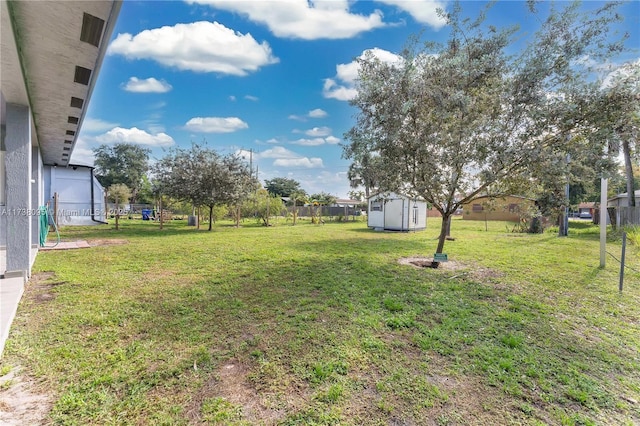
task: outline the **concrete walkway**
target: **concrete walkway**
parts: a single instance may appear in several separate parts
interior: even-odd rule
[[[62,242],[57,243],[51,242],[46,243],[44,247],[40,247],[40,251],[57,250],[64,250],[84,248],[91,248],[87,241],[79,240],[80,241]]]
[[[0,358],[2,355],[7,338],[8,339],[10,327],[17,311],[18,305],[24,291],[24,277],[13,277],[11,278],[4,278],[0,279]]]

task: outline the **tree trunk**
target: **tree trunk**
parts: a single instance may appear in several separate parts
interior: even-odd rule
[[[115,199],[116,206],[115,217],[115,229],[118,230],[119,230],[119,219],[120,213],[118,196],[116,196]]]
[[[436,253],[443,253],[443,250],[446,239],[449,236],[450,232],[451,213],[448,212],[442,215],[442,222]],[[439,262],[432,261],[432,268],[438,268]]]
[[[209,208],[209,222],[208,231],[212,231],[212,223],[213,209],[213,205],[210,205]]]
[[[164,229],[163,228],[164,221],[163,214],[163,209],[162,196],[160,196],[159,201],[160,219],[159,221],[160,225],[160,230]]]
[[[622,143],[624,159],[628,198],[628,205],[631,207],[635,207],[636,205],[634,185],[634,180],[633,171],[629,141],[625,138]]]
[[[292,211],[293,217],[293,223],[294,227],[296,225],[297,213],[297,208],[294,203],[294,207]]]

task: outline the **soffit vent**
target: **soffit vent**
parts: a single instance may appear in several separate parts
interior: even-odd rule
[[[81,31],[80,40],[88,43],[97,47],[99,47],[105,22],[103,19],[94,16],[84,12],[83,17],[83,22]]]
[[[67,130],[66,133],[66,135],[74,136],[75,135],[75,131],[71,130]]]
[[[67,144],[72,144],[72,141],[70,140],[65,140],[64,143]]]
[[[70,151],[70,147],[63,147],[63,150],[66,151]]]
[[[83,67],[77,66],[75,68],[75,73],[74,82],[79,83],[84,85],[88,85],[91,77],[91,70]]]
[[[73,124],[78,124],[79,119],[78,117],[68,116],[68,123]]]
[[[80,98],[74,97],[72,97],[71,100],[70,106],[76,108],[80,108],[80,110],[83,106],[83,104],[84,100]]]
[[[62,155],[63,157],[67,157],[70,155],[67,153],[63,153]]]

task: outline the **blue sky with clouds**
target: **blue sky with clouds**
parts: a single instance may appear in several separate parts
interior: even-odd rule
[[[346,174],[350,162],[341,158],[343,135],[353,124],[356,111],[347,102],[353,95],[357,68],[354,59],[370,48],[378,57],[392,59],[406,44],[411,35],[420,33],[423,40],[443,41],[449,31],[436,12],[437,8],[451,9],[451,2],[429,0],[388,0],[366,1],[328,0],[235,1],[227,0],[189,0],[185,1],[124,1],[72,159],[72,163],[93,164],[92,149],[100,145],[126,141],[152,148],[152,158],[160,158],[171,146],[189,147],[191,142],[204,143],[224,154],[253,150],[253,166],[258,168],[260,181],[282,176],[296,179],[308,193],[325,191],[344,198],[350,189]],[[511,1],[497,3],[489,13],[488,22],[500,26],[518,23],[524,32],[533,32],[536,21],[526,14],[526,2]],[[623,6],[625,21],[619,30],[631,33],[628,47],[640,47],[640,2],[635,1]],[[474,17],[485,2],[462,2],[464,13]],[[631,56],[619,59],[623,61],[638,59],[638,50]],[[601,3],[586,2],[584,7],[594,7]]]

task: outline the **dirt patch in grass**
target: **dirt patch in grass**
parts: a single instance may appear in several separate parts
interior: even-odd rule
[[[229,360],[219,367],[215,376],[205,383],[193,402],[188,412],[188,416],[192,422],[198,422],[201,418],[203,405],[207,399],[216,398],[222,398],[234,406],[241,408],[242,419],[253,424],[259,422],[266,425],[274,425],[285,416],[285,412],[268,408],[261,402],[261,398],[256,389],[250,383],[248,377],[250,370],[247,366],[236,360]]]
[[[130,242],[128,240],[122,239],[90,239],[86,242],[91,246],[97,246],[118,245],[122,245],[127,244]]]
[[[55,273],[51,271],[44,271],[32,275],[27,285],[26,297],[29,297],[37,303],[45,303],[55,299],[56,295],[52,290],[53,288],[66,283],[53,281],[55,277]]]
[[[444,262],[438,262],[438,267],[433,269],[433,257],[406,257],[398,259],[398,264],[411,266],[417,269],[424,269],[428,271],[456,272],[455,277],[468,275],[480,281],[490,280],[501,277],[504,275],[503,273],[475,264],[451,260]]]
[[[47,419],[52,406],[52,398],[39,388],[36,382],[23,376],[18,375],[18,371],[15,367],[13,370],[4,376],[0,377],[0,424],[9,426],[47,424]]]

